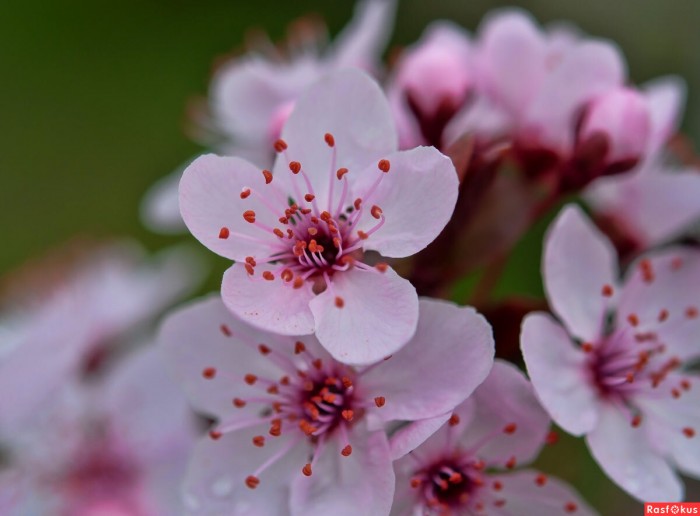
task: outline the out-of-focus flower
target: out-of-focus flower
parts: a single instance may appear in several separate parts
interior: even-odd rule
[[[3,315],[0,346],[0,391],[14,393],[4,399],[0,413],[0,433],[12,432],[23,428],[28,418],[45,409],[57,389],[68,380],[97,369],[118,344],[129,344],[123,338],[136,332],[140,326],[157,316],[165,308],[197,286],[202,277],[201,265],[193,250],[185,247],[171,248],[147,261],[141,248],[130,243],[108,245],[86,254],[69,267],[65,276],[54,280],[56,285],[38,285],[46,290],[27,285],[27,292],[21,292],[25,308],[19,303]],[[50,275],[51,270],[36,273]],[[31,276],[25,279],[31,284],[34,280]]]
[[[484,380],[493,363],[493,341],[488,323],[472,309],[432,300],[421,300],[421,318],[414,338],[392,357],[365,368],[353,368],[333,360],[313,337],[296,338],[261,332],[233,317],[217,296],[197,302],[171,315],[162,328],[159,340],[197,410],[217,417],[218,423],[196,449],[186,480],[187,507],[192,514],[249,514],[277,516],[287,514],[388,515],[393,500],[394,480],[388,441],[383,428],[386,422],[399,420],[412,421],[448,414]]]
[[[10,437],[10,467],[0,475],[0,506],[6,516],[41,516],[49,514],[61,516],[168,516],[179,513],[182,503],[179,489],[189,454],[195,442],[194,415],[168,375],[156,348],[137,352],[115,368],[98,385],[67,381],[54,394],[51,406],[34,415],[33,423]]]
[[[450,415],[414,423],[398,431],[392,438],[392,453],[396,460],[397,487],[392,516],[414,515],[485,514],[494,515],[535,514],[539,515],[596,514],[573,489],[561,481],[533,470],[510,471],[534,460],[545,442],[550,422],[534,395],[532,387],[523,374],[510,364],[497,360],[486,380]]]
[[[327,43],[323,30],[314,32],[312,27],[301,24],[282,52],[269,42],[249,54],[229,60],[218,68],[211,82],[207,125],[211,126],[210,132],[219,135],[219,140],[206,144],[223,154],[239,156],[263,168],[271,167],[274,160],[273,144],[277,139],[299,96],[309,87],[323,76],[335,69],[351,67],[359,68],[375,73],[381,71],[380,58],[392,32],[396,0],[365,0],[357,2],[354,17],[332,44]],[[178,209],[177,184],[182,173],[181,168],[156,184],[145,197],[142,209],[143,221],[156,231],[177,232],[184,230]]]
[[[257,327],[289,336],[314,333],[335,359],[348,363],[369,364],[395,352],[413,335],[418,318],[418,299],[414,287],[383,262],[372,267],[363,260],[365,251],[376,251],[387,257],[407,257],[419,251],[436,237],[449,219],[457,197],[458,180],[452,161],[432,147],[421,147],[408,151],[397,151],[396,133],[387,102],[378,85],[361,71],[345,70],[333,73],[315,84],[299,101],[275,145],[278,152],[273,174],[241,159],[204,155],[187,168],[180,185],[180,205],[183,219],[194,236],[214,252],[237,261],[224,275],[222,290],[223,301],[232,312]]]
[[[553,225],[546,239],[543,263],[543,272],[548,301],[561,323],[544,313],[530,314],[523,323],[521,341],[524,358],[537,395],[556,423],[573,435],[585,435],[591,453],[609,477],[632,495],[642,500],[675,501],[683,499],[683,487],[674,468],[696,477],[700,476],[700,441],[695,433],[700,429],[700,391],[697,387],[698,375],[687,368],[700,354],[696,336],[700,333],[700,252],[691,249],[676,248],[650,255],[633,264],[622,282],[618,280],[617,258],[611,244],[593,226],[578,208],[569,205],[560,215]]]

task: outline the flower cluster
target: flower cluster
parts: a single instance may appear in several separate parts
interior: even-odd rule
[[[558,438],[551,425],[584,440],[591,455],[611,481],[639,501],[680,501],[685,495],[680,473],[700,479],[700,343],[700,249],[689,227],[700,217],[700,175],[671,145],[686,97],[682,79],[667,76],[638,87],[630,84],[622,52],[611,42],[587,36],[568,26],[540,27],[527,12],[511,9],[488,14],[473,36],[450,21],[433,22],[417,43],[402,50],[386,71],[381,62],[397,6],[393,0],[361,0],[349,25],[332,44],[319,45],[319,28],[301,24],[286,46],[273,55],[259,52],[227,60],[213,75],[207,116],[198,118],[199,127],[208,126],[210,152],[198,157],[148,192],[142,209],[148,226],[168,231],[188,230],[202,245],[230,262],[219,291],[183,304],[166,314],[155,333],[143,327],[198,282],[199,267],[181,248],[168,251],[154,266],[133,264],[115,247],[94,255],[27,310],[6,315],[0,357],[0,390],[17,393],[0,414],[0,512],[15,515],[270,515],[591,515],[597,512],[574,488],[533,461]],[[541,270],[546,300],[493,294],[518,242],[544,216],[555,217],[544,239]],[[591,214],[576,204],[561,205],[575,195]],[[462,279],[474,279],[468,299]]]

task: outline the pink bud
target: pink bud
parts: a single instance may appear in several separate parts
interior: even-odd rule
[[[638,160],[645,155],[650,138],[651,124],[649,109],[644,96],[637,91],[629,88],[622,87],[610,91],[600,96],[591,102],[584,117],[579,134],[579,141],[584,142],[596,133],[601,133],[607,137],[609,148],[605,159],[607,163],[615,163],[631,160]]]

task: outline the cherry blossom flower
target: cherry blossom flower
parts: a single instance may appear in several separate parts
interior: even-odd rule
[[[12,437],[10,452],[10,466],[0,477],[0,491],[8,495],[0,501],[4,516],[40,516],[48,514],[78,516],[168,516],[179,513],[182,505],[179,488],[189,454],[195,442],[194,417],[184,397],[179,395],[163,364],[158,349],[152,348],[135,353],[116,368],[99,385],[71,382],[64,384],[53,394],[51,407],[35,415],[32,423]]]
[[[90,373],[100,367],[109,354],[121,343],[128,344],[128,336],[132,335],[174,301],[190,292],[202,279],[202,270],[198,259],[191,249],[180,247],[169,249],[147,261],[142,249],[131,243],[124,242],[105,246],[80,258],[56,284],[50,287],[42,283],[42,276],[36,280],[42,288],[35,291],[28,284],[21,303],[13,300],[13,309],[3,314],[0,329],[3,333],[0,346],[0,391],[15,393],[6,399],[0,412],[0,433],[21,429],[28,418],[44,407],[57,388],[71,378]],[[36,281],[30,274],[28,281]],[[41,272],[51,275],[51,270]],[[42,287],[50,290],[47,294]]]
[[[673,469],[696,477],[700,476],[700,442],[695,434],[700,428],[698,376],[687,368],[700,354],[696,339],[700,331],[698,308],[700,300],[700,254],[696,250],[672,248],[643,257],[630,267],[623,281],[619,281],[616,256],[610,243],[598,232],[577,207],[568,205],[555,221],[546,239],[543,262],[543,273],[548,300],[559,321],[544,313],[530,314],[523,323],[521,341],[524,358],[537,395],[556,423],[572,435],[584,435],[592,455],[610,478],[639,500],[676,501],[683,498],[683,486]]]
[[[375,251],[387,257],[407,257],[422,249],[437,236],[450,217],[457,198],[458,179],[451,161],[432,147],[421,147],[408,151],[396,151],[396,135],[386,99],[375,82],[360,71],[348,69],[331,74],[309,89],[297,104],[275,145],[278,154],[273,173],[260,169],[242,159],[207,155],[198,158],[186,170],[180,185],[180,207],[184,221],[195,237],[213,251],[237,262],[223,275],[222,296],[227,307],[235,314],[259,328],[287,335],[314,334],[335,359],[349,363],[367,365],[395,352],[413,335],[418,318],[418,300],[414,287],[383,262],[370,267],[364,252]]]
[[[596,514],[573,489],[560,480],[531,469],[511,471],[534,460],[545,442],[550,424],[549,418],[537,401],[530,383],[518,369],[504,361],[496,360],[489,376],[475,391],[473,395],[455,409],[451,414],[414,423],[398,431],[392,438],[392,454],[396,459],[397,489],[392,515],[418,515],[484,514],[495,515],[534,514],[540,515]]]
[[[353,18],[331,45],[325,41],[324,26],[317,34],[310,26],[299,26],[283,52],[269,41],[258,42],[256,51],[227,61],[218,68],[210,84],[208,126],[218,137],[209,136],[207,145],[223,154],[238,156],[265,168],[270,168],[274,160],[273,144],[279,137],[284,123],[292,111],[296,101],[308,87],[333,70],[354,66],[377,74],[381,69],[380,57],[391,35],[396,4],[396,0],[365,0],[357,2]],[[177,188],[184,166],[161,180],[150,189],[142,205],[142,217],[147,226],[159,232],[173,233],[185,230],[178,208]]]
[[[195,451],[184,486],[190,514],[249,514],[278,516],[283,514],[388,515],[392,503],[394,480],[388,440],[383,429],[386,422],[419,420],[450,412],[486,377],[493,361],[493,341],[488,323],[472,309],[440,301],[421,300],[421,318],[414,338],[389,359],[358,369],[333,360],[314,337],[292,337],[262,332],[233,317],[216,295],[174,312],[163,324],[159,341],[196,409],[217,418],[217,423]]]

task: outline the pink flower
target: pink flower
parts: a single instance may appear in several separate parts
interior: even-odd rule
[[[404,51],[397,63],[391,80],[387,89],[390,102],[398,125],[401,148],[410,148],[423,143],[438,146],[442,143],[442,133],[446,125],[452,117],[466,102],[476,81],[471,44],[467,33],[460,27],[447,22],[435,22],[428,27],[419,41]]]
[[[286,52],[280,52],[270,41],[259,41],[257,50],[230,60],[218,68],[210,86],[208,131],[219,136],[207,138],[207,145],[226,155],[234,155],[246,159],[260,167],[271,168],[274,159],[273,144],[280,136],[281,131],[297,100],[307,88],[332,70],[355,67],[374,72],[380,71],[380,56],[391,36],[396,0],[365,0],[357,3],[354,17],[332,44],[327,44],[325,28],[299,24],[287,45]],[[184,230],[178,208],[177,185],[182,174],[182,167],[155,185],[148,193],[142,205],[142,217],[148,226],[159,232],[179,232]]]
[[[4,401],[0,417],[0,433],[24,428],[27,418],[44,409],[56,390],[67,381],[93,372],[101,367],[112,351],[176,300],[190,292],[202,278],[200,264],[190,249],[174,247],[147,261],[142,249],[131,242],[105,246],[82,257],[64,271],[53,262],[39,272],[42,276],[28,278],[41,286],[35,292],[30,285],[21,285],[24,303],[13,300],[14,310],[4,314],[0,330],[6,332],[0,351],[0,391],[15,393]],[[57,285],[47,285],[44,278],[59,277]]]
[[[158,339],[196,408],[217,418],[217,424],[195,450],[185,485],[188,507],[192,514],[247,514],[279,516],[284,514],[387,515],[392,504],[394,481],[388,440],[383,429],[386,422],[434,417],[452,410],[486,377],[493,361],[493,341],[488,323],[473,310],[438,301],[421,300],[421,318],[414,338],[389,359],[358,369],[333,360],[313,337],[296,338],[261,332],[232,316],[216,295],[183,308],[166,319]]]
[[[377,84],[358,70],[341,70],[321,80],[299,100],[276,145],[278,152],[273,174],[241,159],[204,155],[187,167],[180,185],[180,207],[184,221],[195,237],[214,252],[237,261],[223,276],[222,295],[226,306],[235,314],[259,328],[287,335],[315,334],[335,359],[354,364],[369,364],[397,351],[414,333],[418,317],[418,301],[414,287],[385,264],[367,265],[364,253],[372,250],[388,257],[406,257],[419,251],[435,238],[450,218],[457,198],[458,181],[452,162],[431,146],[396,152],[396,135],[387,102]]]
[[[509,471],[533,461],[545,442],[550,422],[535,396],[531,385],[519,370],[506,362],[497,360],[486,380],[451,414],[414,423],[398,431],[392,438],[392,453],[396,460],[397,487],[394,506],[391,514],[396,516],[468,514],[515,515],[596,514],[566,483],[533,470]]]
[[[584,436],[592,455],[611,479],[639,500],[676,501],[683,498],[683,489],[674,468],[696,477],[700,476],[700,441],[695,435],[700,428],[700,390],[697,385],[698,376],[686,368],[700,355],[697,339],[700,329],[700,254],[694,250],[679,248],[668,249],[643,258],[631,266],[622,282],[618,280],[617,260],[612,246],[592,225],[576,206],[568,206],[557,218],[546,239],[543,263],[544,280],[549,303],[561,322],[544,313],[530,314],[523,323],[521,344],[528,371],[539,398],[556,423],[571,434]]]
[[[195,442],[194,417],[183,396],[179,396],[164,368],[158,350],[154,348],[138,352],[122,363],[99,385],[74,382],[67,382],[54,392],[51,406],[35,415],[33,422],[11,437],[10,467],[0,477],[0,491],[9,495],[5,498],[0,497],[0,507],[6,516],[39,516],[49,514],[60,516],[169,516],[180,512],[181,502],[179,487],[190,451]]]

